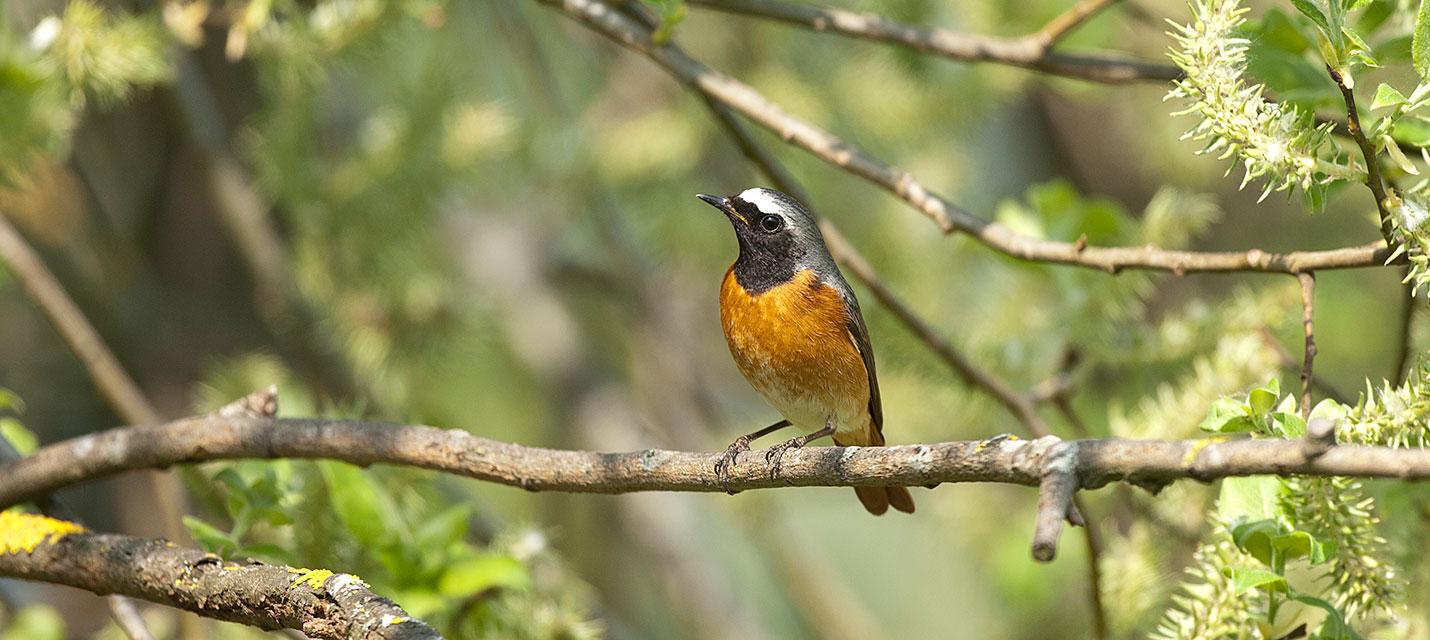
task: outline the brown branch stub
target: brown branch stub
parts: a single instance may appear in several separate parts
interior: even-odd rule
[[[1118,84],[1143,81],[1165,83],[1180,77],[1182,72],[1174,65],[1137,60],[1116,52],[1096,52],[1069,54],[1052,51],[1053,45],[1067,33],[1109,3],[1105,0],[1085,0],[1032,34],[1013,38],[978,35],[901,23],[879,15],[836,8],[804,5],[772,0],[692,0],[692,4],[723,12],[774,20],[816,31],[891,44],[963,62],[986,62],[1023,68],[1047,74],[1099,83]]]
[[[1040,456],[1040,475],[1038,508],[1032,546],[1032,557],[1041,562],[1049,562],[1055,557],[1057,545],[1065,519],[1081,524],[1081,516],[1074,507],[1074,497],[1079,484],[1077,475],[1078,465],[1078,452],[1076,443],[1065,442],[1053,436],[1046,436],[1033,441],[1032,446],[1047,449]]]
[[[311,637],[341,640],[433,640],[441,637],[426,624],[414,619],[394,603],[371,592],[363,582],[352,575],[310,571],[252,561],[232,562],[197,550],[178,547],[169,542],[61,527],[25,548],[0,549],[0,576],[67,585],[100,594],[119,594],[187,610],[206,617],[245,624],[267,630],[295,629]],[[46,518],[12,513],[6,522],[15,529],[68,524]]]
[[[1123,269],[1149,269],[1176,273],[1245,271],[1295,273],[1316,270],[1383,266],[1390,253],[1384,242],[1328,250],[1272,253],[1255,249],[1237,252],[1170,251],[1154,247],[1101,247],[1027,237],[999,223],[983,220],[930,190],[910,174],[879,159],[812,124],[791,115],[748,86],[693,59],[673,44],[654,45],[648,28],[599,0],[539,0],[625,47],[650,58],[691,89],[735,111],[793,144],[843,171],[862,178],[892,193],[935,222],[944,233],[963,232],[994,250],[1023,260],[1080,266],[1116,273]]]

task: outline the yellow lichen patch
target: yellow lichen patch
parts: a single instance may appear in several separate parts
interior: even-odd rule
[[[1194,442],[1184,457],[1183,461],[1183,465],[1192,465],[1204,448],[1212,444],[1224,442],[1230,439],[1225,436],[1214,436]]]
[[[42,543],[52,543],[72,533],[85,531],[83,527],[75,523],[27,513],[12,509],[0,513],[0,554],[17,554],[21,552],[31,553]]]
[[[382,624],[386,626],[391,626],[401,624],[410,620],[408,619],[410,618],[388,614],[383,616],[381,620]]]
[[[325,582],[334,575],[332,571],[324,569],[318,569],[288,568],[289,572],[295,574],[293,587],[301,586],[305,586],[315,591],[321,591]]]

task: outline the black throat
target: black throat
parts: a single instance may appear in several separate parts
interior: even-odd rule
[[[739,254],[733,266],[733,272],[738,284],[749,294],[756,295],[791,281],[800,269],[802,251],[788,234],[778,238],[761,238],[753,242],[739,232]]]

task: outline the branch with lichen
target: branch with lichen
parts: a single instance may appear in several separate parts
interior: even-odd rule
[[[74,523],[13,510],[0,512],[0,576],[66,585],[101,594],[120,594],[190,611],[206,617],[244,624],[267,630],[293,629],[315,638],[391,640],[439,639],[439,635],[428,625],[407,615],[398,605],[374,593],[357,576],[267,564],[252,560],[232,562],[206,552],[178,547],[166,541],[92,532]]]

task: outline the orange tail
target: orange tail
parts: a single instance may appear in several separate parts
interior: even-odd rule
[[[861,503],[868,512],[876,516],[884,514],[890,506],[903,513],[914,513],[915,507],[911,494],[906,487],[896,486],[883,487],[877,486],[854,487],[856,494]],[[834,443],[841,446],[883,446],[884,438],[879,431],[871,427],[862,433],[846,435],[835,434]]]

